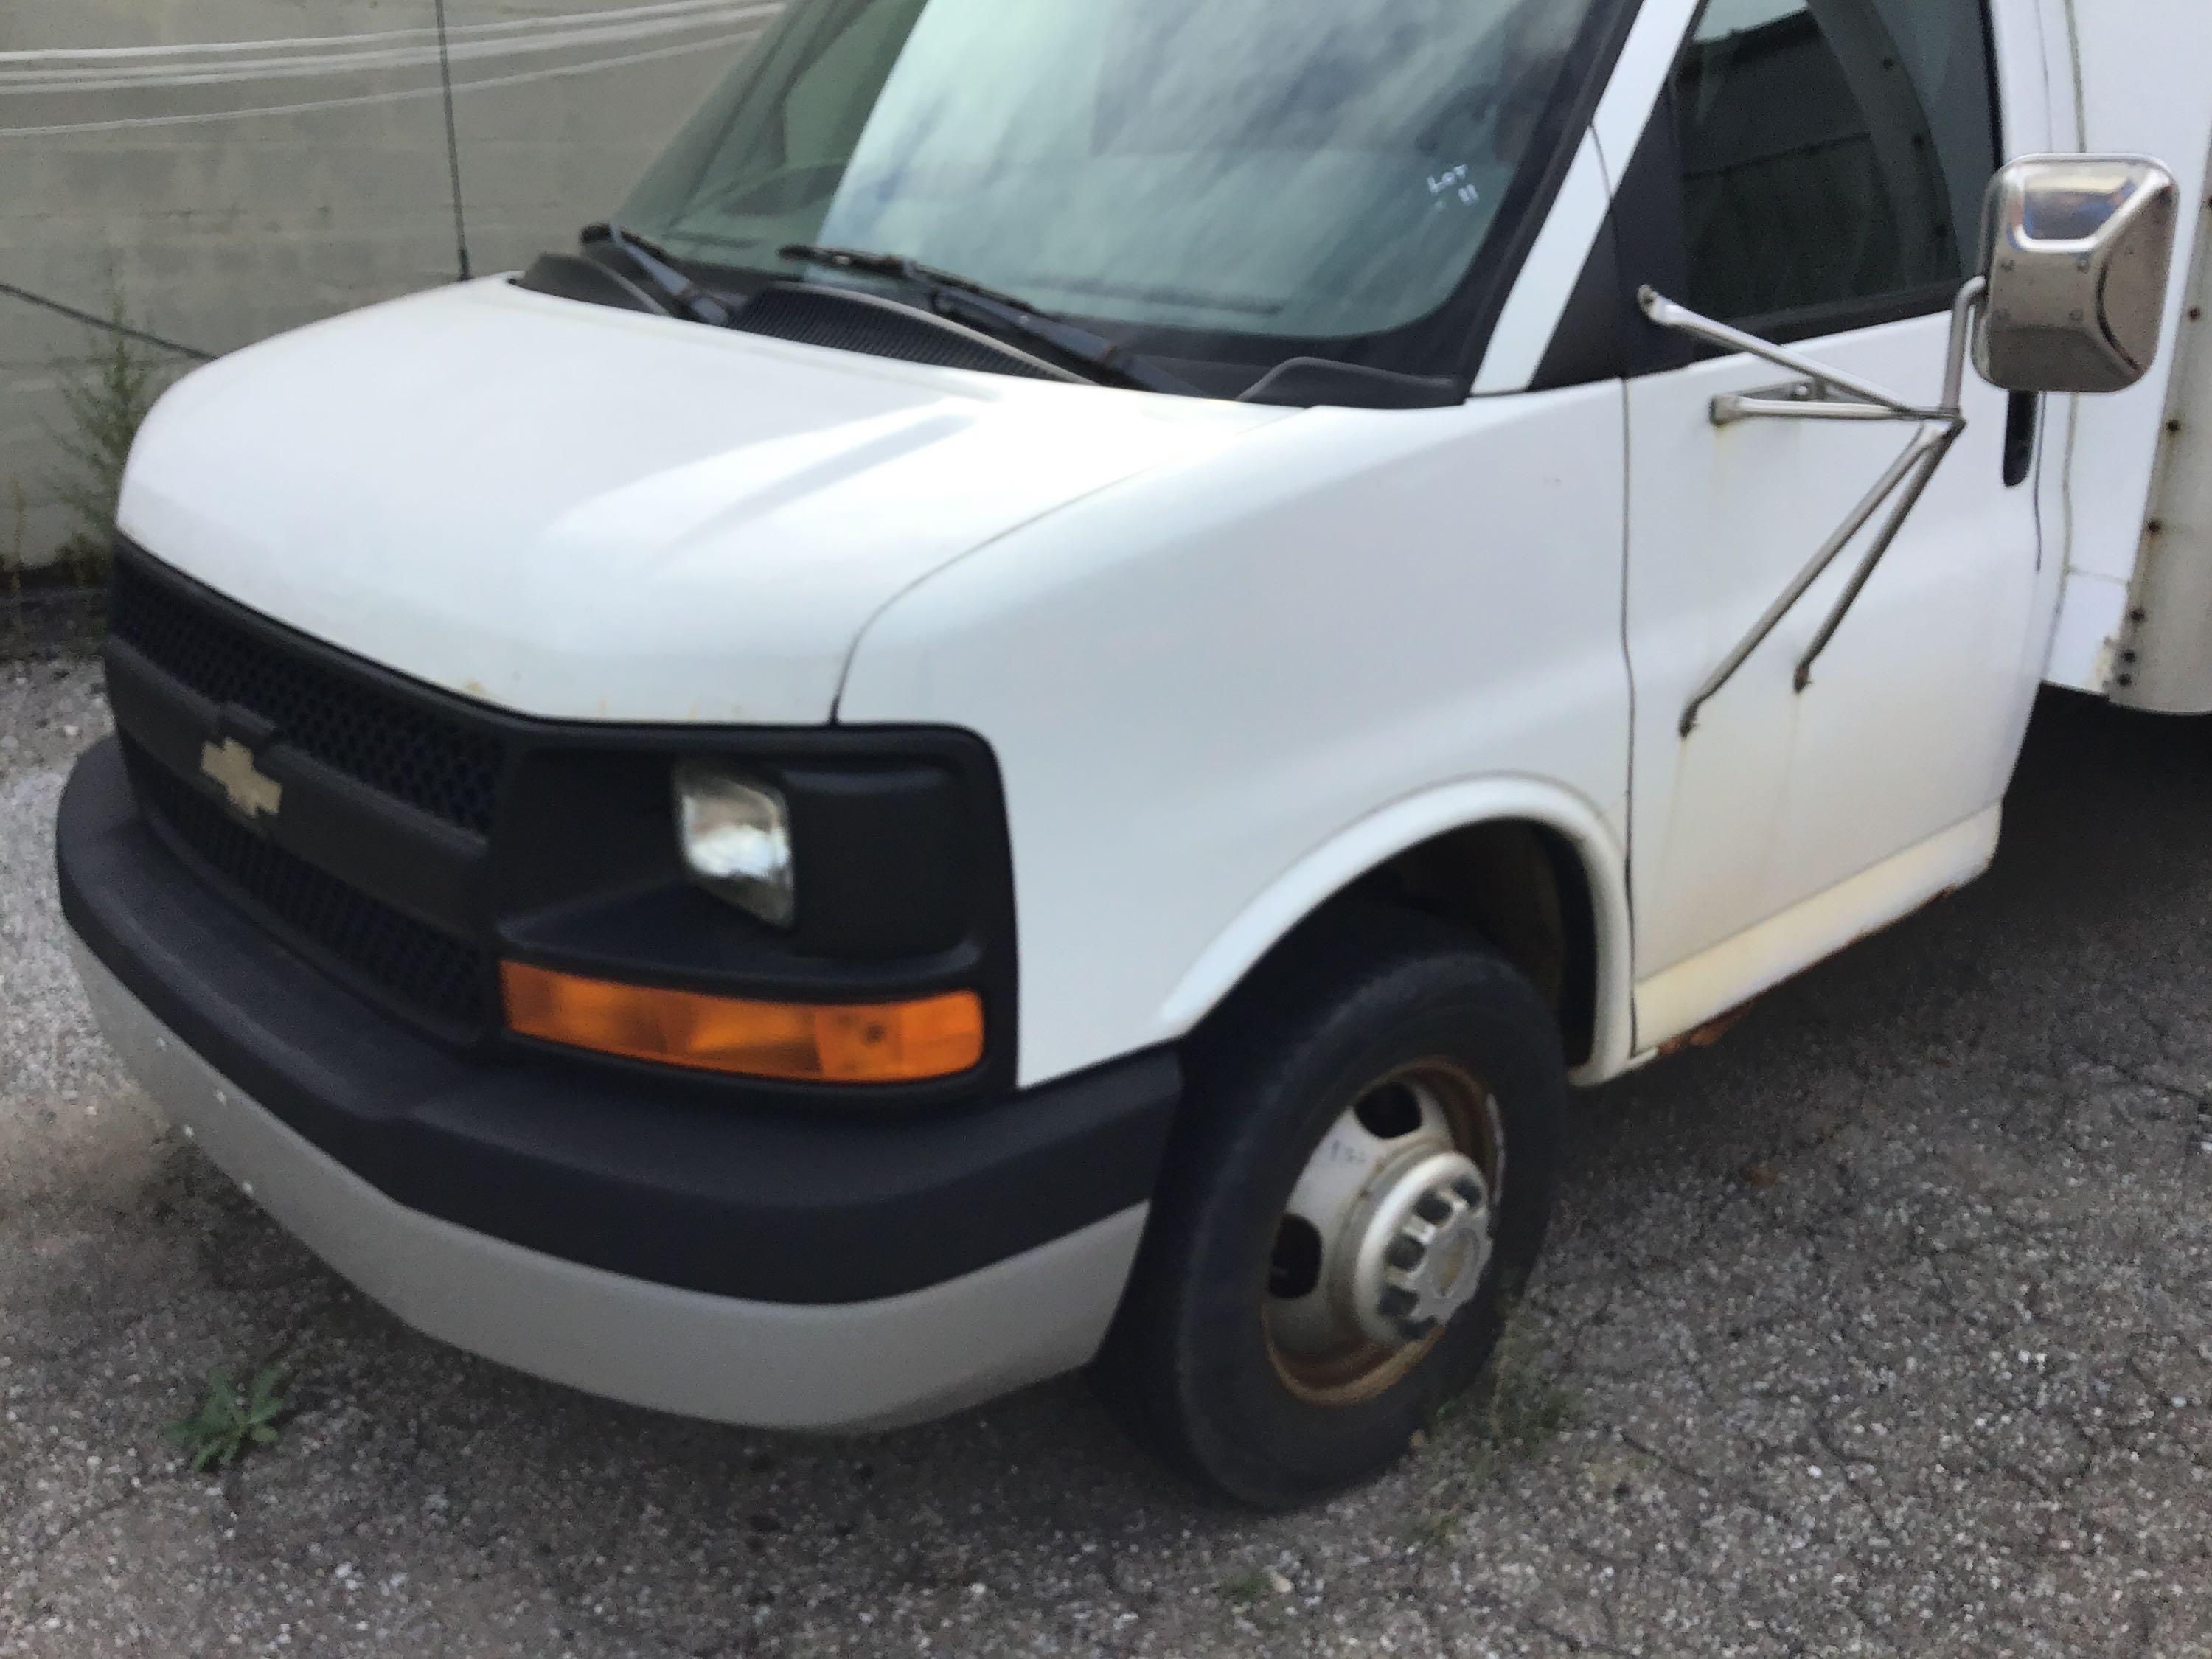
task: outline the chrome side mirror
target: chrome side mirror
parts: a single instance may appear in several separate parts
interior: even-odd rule
[[[2179,188],[2173,175],[2156,161],[2126,157],[2058,156],[2023,158],[2002,169],[1990,186],[1984,222],[1986,297],[1975,337],[1975,357],[1982,376],[2002,389],[2025,392],[2105,393],[2132,387],[2150,371],[2160,345],[2169,276],[2179,228]]]

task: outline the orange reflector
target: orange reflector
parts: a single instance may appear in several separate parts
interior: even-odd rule
[[[969,990],[895,1004],[844,1006],[765,1003],[588,979],[507,961],[501,965],[507,1024],[518,1034],[569,1047],[698,1070],[792,1080],[868,1084],[908,1082],[949,1076],[976,1066],[983,1055],[983,1012],[980,996]]]

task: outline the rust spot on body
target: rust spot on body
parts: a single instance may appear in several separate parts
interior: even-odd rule
[[[1662,1045],[1658,1051],[1661,1058],[1670,1058],[1690,1050],[1707,1048],[1716,1046],[1747,1017],[1755,1005],[1755,1000],[1739,1006]]]

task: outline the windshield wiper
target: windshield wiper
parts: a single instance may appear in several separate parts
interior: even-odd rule
[[[631,268],[646,277],[666,298],[664,308],[671,314],[720,328],[732,326],[738,314],[732,307],[694,283],[676,268],[666,251],[611,222],[585,228],[580,240],[586,244],[603,241],[621,254]]]
[[[1184,396],[1202,396],[1197,388],[1109,340],[1057,317],[1014,295],[904,256],[810,244],[794,244],[780,249],[781,257],[795,262],[894,281],[924,295],[934,311],[951,319],[1033,341],[1061,356],[1099,371],[1109,380],[1150,391]]]

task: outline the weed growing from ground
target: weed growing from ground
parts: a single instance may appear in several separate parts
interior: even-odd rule
[[[71,571],[85,586],[99,586],[106,581],[118,498],[130,450],[144,420],[167,383],[168,369],[157,356],[121,332],[104,332],[98,349],[87,364],[65,379],[61,393],[68,423],[52,434],[71,465],[52,480],[54,495],[75,520],[75,529],[63,550]],[[119,292],[111,300],[110,317],[119,327],[130,325],[130,313]]]
[[[1579,1401],[1575,1393],[1553,1380],[1545,1369],[1543,1336],[1522,1309],[1516,1307],[1509,1314],[1488,1368],[1469,1393],[1447,1409],[1447,1416],[1459,1418],[1471,1434],[1473,1460],[1486,1479],[1501,1459],[1532,1453],[1579,1420]]]
[[[286,1366],[276,1361],[257,1370],[242,1390],[223,1372],[210,1372],[203,1401],[198,1411],[168,1427],[168,1439],[187,1457],[194,1472],[233,1466],[252,1449],[276,1443],[287,1407],[284,1388]]]
[[[1272,1583],[1264,1571],[1254,1569],[1233,1576],[1223,1581],[1218,1589],[1224,1599],[1237,1606],[1249,1606],[1261,1601],[1270,1592]]]
[[[1401,1530],[1408,1545],[1448,1543],[1456,1537],[1466,1510],[1508,1463],[1533,1455],[1581,1420],[1580,1396],[1554,1378],[1546,1368],[1544,1335],[1523,1306],[1510,1307],[1489,1365],[1471,1389],[1439,1411],[1430,1430],[1428,1465],[1436,1476],[1422,1503],[1405,1518]]]

